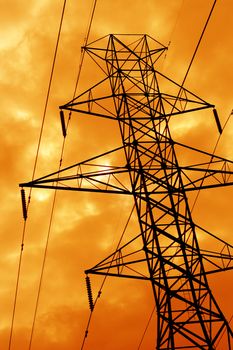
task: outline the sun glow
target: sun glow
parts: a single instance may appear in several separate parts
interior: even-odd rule
[[[30,119],[30,113],[26,111],[20,110],[18,110],[14,112],[14,115],[15,119],[23,121],[26,121]]]
[[[48,200],[51,196],[52,192],[46,191],[43,189],[44,190],[39,190],[35,191],[33,195],[35,200],[39,202],[44,202]]]

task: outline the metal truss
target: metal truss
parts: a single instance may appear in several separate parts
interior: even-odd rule
[[[113,119],[119,126],[122,142],[122,146],[110,151],[35,180],[19,186],[26,187],[55,188],[63,190],[98,192],[133,196],[140,229],[133,239],[120,247],[111,255],[85,272],[87,273],[107,275],[145,280],[150,280],[157,309],[157,338],[156,349],[161,350],[196,349],[232,349],[233,333],[210,289],[207,278],[208,274],[233,268],[233,246],[225,242],[197,225],[193,221],[188,200],[188,192],[233,184],[233,162],[177,142],[172,138],[169,123],[171,119],[183,114],[214,107],[156,70],[159,58],[167,50],[164,46],[147,35],[109,35],[88,45],[83,48],[92,58],[103,72],[104,79],[59,109],[66,110],[78,112],[84,115]],[[218,251],[204,250],[199,243],[199,234],[213,241]],[[105,166],[105,158],[111,159],[111,165]],[[188,155],[184,160],[178,159],[180,154]],[[190,159],[189,165],[185,159]]]

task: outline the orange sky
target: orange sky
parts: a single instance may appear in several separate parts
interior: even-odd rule
[[[8,345],[23,224],[20,195],[18,184],[31,179],[42,116],[62,6],[62,1],[54,3],[48,0],[9,0],[1,3],[0,40],[2,65],[0,73],[2,110],[1,139],[1,229],[0,262],[1,266],[0,311],[0,346],[2,350],[8,350]],[[118,241],[132,206],[131,200],[119,197],[85,193],[58,192],[51,232],[31,350],[47,350],[80,349],[89,313],[86,291],[84,270],[91,267],[112,252]],[[205,0],[167,0],[161,1],[143,0],[98,0],[91,32],[91,41],[109,33],[147,33],[166,45],[171,42],[168,52],[161,69],[164,74],[181,84],[213,1]],[[137,349],[148,319],[153,308],[153,299],[150,287],[146,282],[137,282],[112,278],[108,280],[95,310],[85,348],[102,350]],[[62,138],[58,106],[68,102],[72,97],[80,56],[80,48],[83,43],[92,4],[91,0],[80,1],[68,0],[66,8],[61,37],[37,168],[36,177],[57,170],[61,150]],[[233,108],[232,90],[233,86],[232,58],[233,54],[232,36],[233,8],[232,0],[218,2],[185,85],[188,89],[217,107],[223,125]],[[11,349],[16,350],[28,349],[33,316],[53,197],[53,191],[33,190],[27,225]],[[71,164],[118,145],[117,135],[109,122],[83,119],[73,115],[66,144],[63,165]],[[233,189],[229,187],[203,192],[200,196],[194,212],[194,221],[232,244],[232,203]],[[190,142],[211,152],[219,135],[211,112],[189,120],[178,118],[173,132],[183,142]],[[232,271],[210,278],[210,284],[219,303],[228,318],[233,315],[232,297],[233,277]],[[231,120],[222,135],[217,154],[233,160],[232,142],[233,129]],[[84,64],[78,89],[80,93],[93,84],[96,72],[94,66],[89,66],[87,59]],[[153,318],[141,349],[153,349],[156,333]],[[93,277],[93,289],[95,294],[102,283],[101,278]]]

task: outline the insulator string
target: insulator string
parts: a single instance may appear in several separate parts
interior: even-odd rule
[[[221,135],[223,130],[221,125],[217,110],[216,109],[215,107],[213,110],[213,112],[215,119],[218,130],[220,135]]]
[[[25,193],[25,191],[22,187],[21,192],[21,197],[22,205],[23,217],[26,222],[27,216],[27,207]]]
[[[86,284],[88,299],[91,312],[92,312],[94,308],[93,297],[92,293],[91,284],[90,278],[87,274],[85,281],[86,279]]]
[[[63,110],[60,110],[60,117],[62,132],[64,138],[66,137],[67,133],[65,122],[64,114]]]

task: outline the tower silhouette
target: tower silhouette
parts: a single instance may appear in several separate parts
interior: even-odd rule
[[[208,274],[224,271],[232,268],[232,246],[194,223],[188,198],[190,192],[233,184],[231,167],[233,162],[173,140],[169,124],[172,119],[185,113],[193,113],[205,109],[213,109],[218,128],[221,129],[216,110],[213,106],[156,70],[158,61],[167,48],[147,35],[115,35],[111,34],[89,44],[83,48],[94,60],[103,72],[102,80],[60,108],[64,137],[66,134],[64,116],[65,110],[114,120],[119,126],[122,144],[117,148],[65,168],[20,186],[27,187],[54,188],[64,190],[98,192],[133,196],[140,229],[130,241],[121,245],[117,250],[93,267],[88,269],[86,273],[147,280],[151,283],[157,312],[157,334],[156,349],[161,350],[196,349],[232,349],[233,332],[212,293],[207,280]],[[202,249],[199,236],[213,240],[221,248],[217,251]],[[106,165],[105,159],[111,160],[110,165]]]

